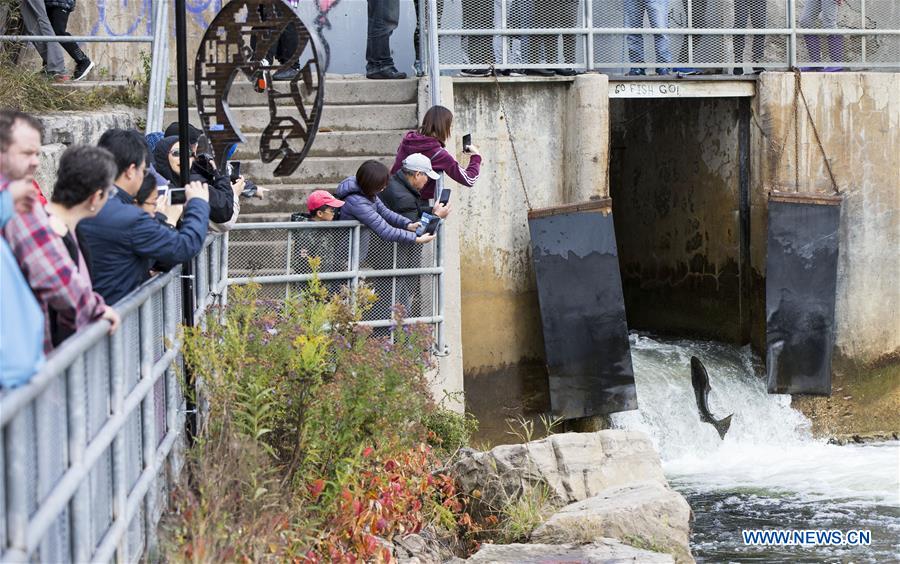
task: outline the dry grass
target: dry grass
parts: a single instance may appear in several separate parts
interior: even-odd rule
[[[140,80],[127,82],[125,86],[100,86],[88,89],[62,88],[47,77],[38,72],[33,72],[11,63],[7,60],[0,60],[0,107],[35,113],[62,111],[81,111],[94,110],[114,105],[124,105],[134,107],[146,107],[147,101],[145,83]]]

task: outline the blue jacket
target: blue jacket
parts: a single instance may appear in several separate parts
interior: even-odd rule
[[[341,209],[340,220],[356,220],[373,230],[381,238],[391,242],[414,243],[416,238],[415,233],[405,229],[412,221],[388,209],[378,197],[371,199],[364,195],[358,185],[355,176],[351,176],[340,183],[336,192],[336,197],[344,201],[345,205]]]
[[[44,320],[41,308],[20,269],[16,259],[4,238],[0,235],[0,388],[8,388],[24,384],[30,380],[43,364]],[[13,203],[9,190],[2,190],[0,194],[0,229],[13,214]]]
[[[174,230],[167,228],[134,204],[133,196],[118,188],[95,218],[82,220],[77,229],[79,240],[89,249],[91,274],[94,290],[103,296],[108,304],[114,304],[149,278],[149,271],[154,262],[174,264],[188,261],[200,252],[207,233],[209,213],[209,205],[202,200],[192,199],[185,205],[180,229]]]

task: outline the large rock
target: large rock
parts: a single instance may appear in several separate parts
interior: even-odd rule
[[[483,545],[480,550],[466,561],[477,563],[543,564],[549,562],[559,562],[593,564],[597,563],[612,564],[637,563],[646,564],[673,563],[671,555],[658,553],[632,547],[611,539],[603,539],[593,543],[559,545],[537,544]]]
[[[690,506],[682,496],[664,484],[653,481],[610,488],[596,496],[568,505],[555,514],[533,532],[531,538],[535,542],[553,544],[578,543],[588,543],[604,538],[614,538],[635,546],[672,554],[678,562],[693,562],[689,547],[691,512]]]
[[[593,433],[568,433],[552,435],[544,439],[523,444],[503,445],[486,452],[468,452],[450,468],[450,472],[457,480],[462,491],[480,499],[487,508],[496,510],[525,491],[546,485],[554,502],[560,506],[592,497],[609,488],[636,482],[654,482],[667,485],[658,456],[647,436],[642,433],[618,430],[605,430]]]

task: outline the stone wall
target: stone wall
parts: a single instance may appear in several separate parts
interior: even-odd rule
[[[122,107],[95,112],[62,112],[45,114],[38,116],[44,127],[41,163],[35,176],[43,192],[48,198],[52,193],[60,156],[67,147],[74,144],[96,144],[103,132],[111,128],[136,128],[136,115],[141,113],[134,109]]]

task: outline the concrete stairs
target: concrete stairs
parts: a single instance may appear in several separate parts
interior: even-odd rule
[[[259,142],[261,134],[269,119],[267,96],[255,92],[249,82],[237,80],[228,97],[235,118],[249,142],[238,146],[234,159],[242,161],[242,172],[260,186],[268,189],[265,199],[242,200],[241,222],[271,221],[286,221],[292,212],[304,210],[307,193],[317,189],[333,190],[340,181],[349,176],[367,159],[377,159],[389,167],[393,162],[395,153],[404,133],[417,126],[417,79],[373,81],[357,76],[326,75],[325,103],[319,129],[309,154],[297,170],[289,177],[274,177],[273,172],[278,162],[264,163],[259,160]],[[177,119],[177,108],[170,107],[165,110],[164,126]],[[171,84],[166,98],[171,101],[177,97]],[[199,120],[196,110],[191,108],[191,122],[197,124]],[[276,82],[273,87],[287,86],[287,82]],[[279,100],[279,104],[287,104],[288,100]],[[190,96],[194,92],[191,84]]]

